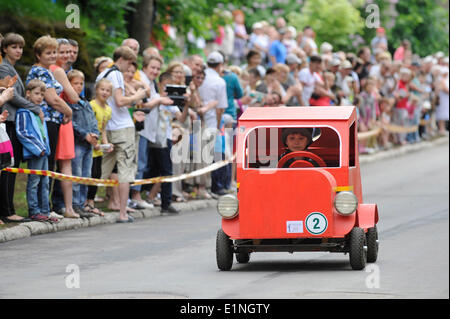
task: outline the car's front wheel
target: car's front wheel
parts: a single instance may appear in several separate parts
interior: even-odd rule
[[[349,238],[348,244],[349,248],[350,264],[353,270],[361,270],[365,268],[367,259],[367,243],[366,236],[363,229],[358,227],[354,227],[350,233]]]
[[[233,243],[229,236],[225,234],[223,230],[219,229],[217,233],[216,242],[216,257],[217,265],[220,270],[227,271],[232,268],[233,258]]]

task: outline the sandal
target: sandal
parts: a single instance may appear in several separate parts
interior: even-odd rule
[[[176,202],[180,203],[183,202],[187,202],[187,200],[182,196],[173,195],[172,198],[173,201]]]
[[[84,207],[84,211],[87,212],[95,214],[103,217],[104,215],[104,213],[100,210],[97,208],[96,208],[89,204],[86,204]]]

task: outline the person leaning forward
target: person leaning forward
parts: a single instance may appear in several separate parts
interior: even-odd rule
[[[102,163],[102,179],[108,179],[116,163],[117,163],[119,184],[119,190],[120,212],[118,222],[131,222],[132,218],[127,215],[127,202],[129,195],[130,187],[130,183],[134,181],[137,166],[136,159],[135,130],[135,126],[127,107],[128,106],[147,97],[149,93],[144,89],[140,89],[132,96],[125,96],[125,86],[122,72],[128,69],[131,64],[136,61],[137,56],[129,47],[121,46],[116,49],[113,55],[114,65],[98,75],[96,82],[106,77],[113,85],[113,91],[112,96],[108,98],[107,103],[112,109],[112,116],[106,127],[108,141],[114,145],[114,149],[112,152],[105,154]]]

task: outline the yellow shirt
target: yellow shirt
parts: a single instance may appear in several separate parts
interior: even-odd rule
[[[91,106],[95,114],[97,120],[98,126],[98,130],[100,133],[99,142],[101,143],[102,139],[101,135],[107,123],[111,118],[112,114],[112,110],[110,106],[106,105],[105,107],[100,106],[94,98],[90,103]],[[93,157],[103,156],[103,152],[99,150],[93,150]]]

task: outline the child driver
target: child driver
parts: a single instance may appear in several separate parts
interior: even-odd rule
[[[313,130],[312,128],[286,128],[282,130],[282,141],[286,147],[286,151],[280,156],[279,160],[289,153],[299,151],[305,151],[309,146],[312,142],[312,138]],[[301,157],[297,157],[289,160],[283,165],[283,168],[289,168],[291,164],[297,160],[305,160],[313,163],[314,164],[312,160],[308,158]]]

